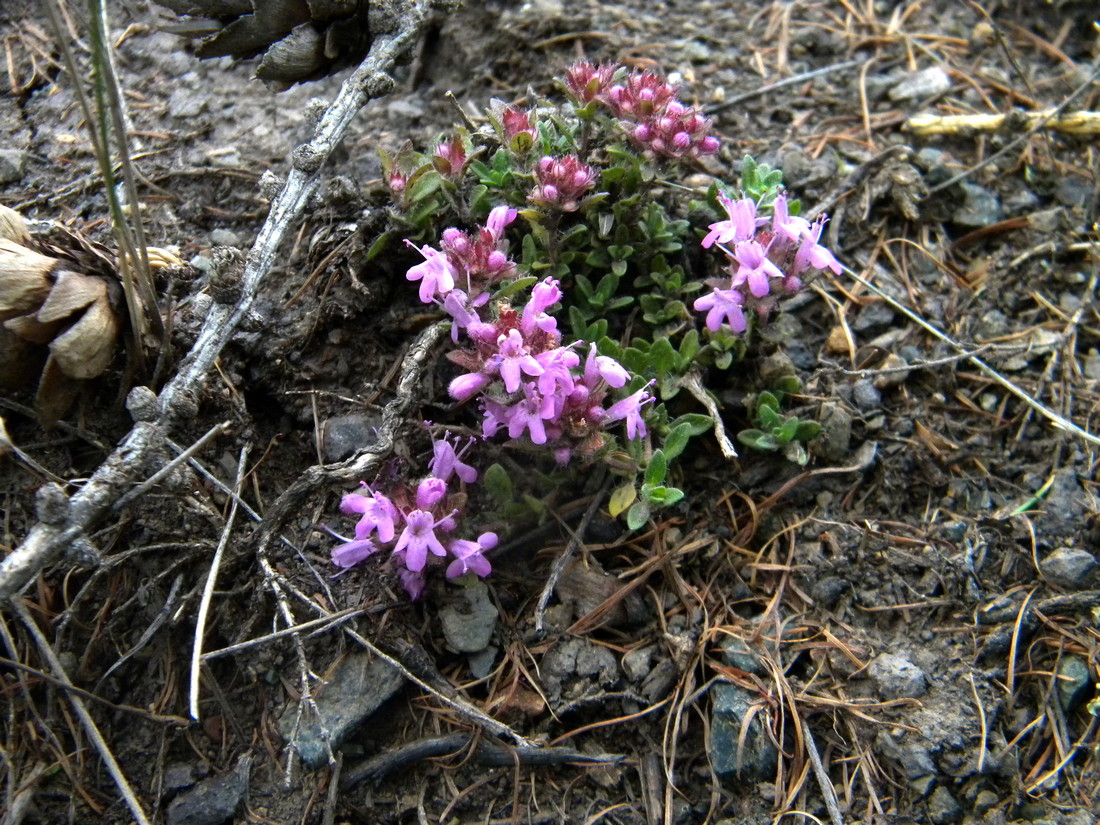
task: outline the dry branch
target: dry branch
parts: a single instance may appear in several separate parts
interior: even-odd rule
[[[319,185],[322,167],[360,109],[370,100],[385,95],[394,83],[388,74],[397,59],[412,46],[437,0],[418,0],[391,6],[396,16],[391,32],[379,35],[361,65],[344,83],[336,99],[323,114],[311,141],[296,148],[293,167],[246,259],[239,298],[234,304],[213,303],[192,349],[179,366],[178,372],[156,399],[148,389],[139,388],[132,392],[129,407],[137,423],[115,450],[68,503],[68,508],[50,523],[41,518],[18,548],[0,562],[0,601],[16,595],[40,570],[59,560],[70,545],[85,538],[86,531],[109,512],[111,506],[132,488],[145,464],[145,459],[161,447],[172,424],[193,415],[204,380],[217,357],[250,311],[261,284],[270,271],[283,240]]]

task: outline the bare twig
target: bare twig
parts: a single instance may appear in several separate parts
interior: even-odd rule
[[[295,162],[283,188],[275,201],[244,266],[240,299],[233,305],[214,303],[207,314],[197,340],[173,379],[166,385],[153,409],[146,411],[108,459],[95,472],[71,500],[70,512],[64,524],[36,523],[22,544],[0,562],[0,601],[19,592],[40,570],[58,560],[66,547],[107,513],[112,504],[128,491],[144,465],[144,459],[162,445],[169,425],[189,415],[197,403],[198,392],[218,355],[250,311],[259,287],[270,271],[283,240],[319,185],[323,164],[346,131],[357,112],[369,100],[387,94],[393,83],[387,73],[420,33],[432,4],[431,0],[417,0],[401,7],[402,13],[392,32],[377,36],[361,66],[345,81],[337,98],[321,118],[312,141],[297,148]]]

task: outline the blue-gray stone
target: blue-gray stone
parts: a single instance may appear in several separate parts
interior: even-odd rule
[[[1064,712],[1069,713],[1086,699],[1092,687],[1092,683],[1090,671],[1088,664],[1084,659],[1076,656],[1065,656],[1059,664],[1057,671],[1058,677],[1057,686],[1060,703]]]
[[[303,763],[311,768],[317,768],[327,763],[329,750],[326,746],[325,733],[327,729],[329,747],[336,749],[361,726],[364,721],[403,686],[406,677],[386,662],[364,653],[348,656],[338,667],[315,699],[320,718],[313,717],[307,709],[303,712],[298,730],[294,730],[298,713],[297,705],[291,705],[280,719],[279,726],[281,736],[296,749]]]
[[[952,219],[955,223],[965,227],[982,227],[991,225],[1001,220],[1002,214],[999,200],[992,192],[979,185],[971,183],[962,183],[960,187],[963,195],[963,203],[952,215]]]
[[[498,612],[490,599],[488,589],[484,582],[478,580],[466,586],[448,589],[447,603],[440,610],[440,620],[448,646],[457,652],[476,653],[486,648],[490,641],[497,622]]]
[[[774,776],[778,753],[764,726],[764,713],[757,712],[748,723],[748,729],[743,741],[740,764],[738,762],[738,744],[741,739],[741,731],[752,704],[751,695],[735,685],[723,683],[712,687],[711,733],[711,757],[715,772],[721,779],[764,779]]]

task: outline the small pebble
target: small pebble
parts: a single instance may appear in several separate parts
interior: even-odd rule
[[[861,379],[856,381],[852,388],[852,397],[855,404],[860,410],[865,412],[877,409],[881,404],[881,394],[870,379]]]
[[[946,72],[937,65],[914,73],[906,73],[902,75],[902,79],[888,93],[891,100],[896,102],[926,98],[942,93],[951,88],[951,81]]]
[[[1098,564],[1096,558],[1090,553],[1082,549],[1062,547],[1050,553],[1039,565],[1041,573],[1051,583],[1069,590],[1081,590],[1090,587],[1097,571]]]

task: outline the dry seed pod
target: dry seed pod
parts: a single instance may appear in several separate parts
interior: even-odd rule
[[[210,19],[204,20],[187,20],[171,28],[179,35],[204,38],[195,52],[202,58],[229,56],[240,58],[262,57],[255,75],[280,91],[297,83],[324,77],[361,60],[369,48],[372,39],[368,23],[369,0],[157,0],[163,5],[180,14]]]
[[[0,279],[0,386],[11,387],[22,386],[37,380],[36,406],[41,422],[49,427],[67,413],[84,381],[104,374],[118,348],[123,308],[121,289],[114,277],[114,262],[104,248],[68,231],[64,236],[67,248],[32,241],[17,213],[0,211]],[[26,245],[11,239],[11,235],[25,240]]]

